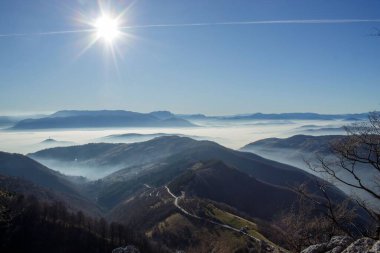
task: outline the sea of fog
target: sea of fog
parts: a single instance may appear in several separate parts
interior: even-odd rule
[[[105,139],[105,136],[131,133],[146,134],[164,133],[169,134],[178,134],[196,138],[214,141],[229,148],[238,149],[251,142],[266,138],[273,137],[284,138],[298,134],[317,135],[344,134],[344,130],[340,128],[350,122],[337,120],[320,121],[312,120],[308,121],[304,120],[235,120],[231,121],[221,120],[209,120],[207,121],[191,121],[200,126],[192,128],[111,128],[100,129],[98,128],[90,129],[70,129],[48,130],[31,130],[19,131],[9,130],[5,128],[0,129],[0,150],[2,151],[25,154],[47,148],[57,146],[62,146],[77,145],[98,142],[128,142],[130,141],[110,140]],[[48,143],[43,141],[50,138],[58,142]]]
[[[98,128],[82,129],[37,130],[14,131],[6,128],[0,129],[0,151],[25,154],[52,147],[78,145],[89,143],[104,142],[121,142],[130,143],[138,141],[145,141],[155,137],[157,133],[164,134],[170,134],[190,137],[199,140],[208,140],[216,142],[224,146],[234,149],[239,149],[247,144],[261,139],[273,137],[284,138],[299,134],[312,135],[327,135],[346,134],[342,127],[353,122],[337,120],[326,120],[322,121],[310,120],[283,120],[237,120],[231,121],[221,120],[207,121],[191,121],[199,126],[191,128],[111,128],[100,129]],[[56,165],[46,164],[42,161],[40,161],[51,168],[59,171],[64,174],[76,176],[84,176],[90,179],[97,179],[107,175],[109,171],[97,172],[95,174],[92,168],[66,168],[65,164],[60,164],[58,161]],[[266,158],[289,164],[300,168],[310,172],[307,168],[306,164],[299,161],[289,160],[284,150],[278,152],[274,150],[268,153],[258,150],[254,152]],[[129,138],[107,138],[105,137],[123,134],[133,134],[137,134],[148,135]],[[340,185],[336,185],[348,194],[352,194],[351,189]],[[56,141],[44,141],[47,139],[53,139]]]

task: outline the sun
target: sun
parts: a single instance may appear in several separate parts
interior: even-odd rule
[[[96,19],[95,23],[94,24],[95,30],[96,28],[97,39],[102,39],[108,43],[112,43],[120,34],[118,20],[107,15],[103,15]]]
[[[78,19],[81,23],[87,27],[86,32],[89,34],[86,36],[84,48],[79,52],[78,57],[82,55],[97,44],[102,44],[104,51],[105,55],[110,55],[113,59],[116,66],[116,61],[117,57],[122,56],[124,50],[128,41],[126,40],[134,37],[129,33],[125,31],[127,27],[126,19],[128,8],[121,10],[117,10],[106,8],[101,5],[102,1],[99,1],[99,12],[94,15],[88,15],[85,13],[79,13],[79,17]]]

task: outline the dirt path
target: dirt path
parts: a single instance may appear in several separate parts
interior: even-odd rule
[[[165,186],[166,189],[170,196],[171,195],[174,199],[174,204],[179,210],[187,215],[200,220],[206,221],[215,225],[221,226],[222,227],[242,234],[254,240],[261,242],[260,240],[239,229],[226,224],[221,223],[205,218],[203,218],[201,217],[188,212],[188,211],[181,207],[178,203],[178,200],[183,197],[181,196],[179,197],[173,194],[167,186]]]

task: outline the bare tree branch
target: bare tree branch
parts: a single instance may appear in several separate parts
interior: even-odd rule
[[[334,180],[354,189],[362,191],[366,193],[373,198],[380,204],[380,112],[371,112],[368,117],[368,121],[354,124],[345,127],[346,132],[346,136],[332,143],[330,149],[332,152],[332,156],[322,157],[317,155],[316,162],[307,162],[308,167],[313,171],[318,173],[327,175],[330,179]],[[320,185],[320,189],[325,201],[316,200],[313,196],[307,194],[299,189],[298,192],[310,200],[315,204],[327,210],[327,215],[340,229],[344,229],[339,222],[334,204],[329,195],[324,185]],[[373,220],[373,224],[380,229],[380,213],[366,202],[356,198],[357,205],[367,213]],[[363,167],[366,171],[370,171],[373,181],[363,177]],[[371,234],[373,238],[378,237],[378,235]]]

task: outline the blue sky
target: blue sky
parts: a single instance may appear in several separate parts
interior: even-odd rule
[[[380,109],[380,37],[369,36],[380,24],[375,22],[335,24],[280,24],[133,28],[122,30],[130,36],[114,42],[119,51],[115,64],[108,48],[100,40],[84,53],[80,54],[89,41],[90,33],[79,33],[55,35],[37,35],[41,32],[75,30],[91,28],[77,20],[81,14],[95,19],[100,9],[94,0],[32,0],[1,0],[0,5],[0,34],[28,33],[28,36],[0,37],[0,114],[46,112],[64,109],[121,109],[145,112],[156,110],[168,110],[178,113],[202,113],[214,115],[255,112],[275,113],[284,112],[304,112],[337,113],[362,112]],[[202,0],[145,0],[133,1],[114,0],[110,4],[116,13],[130,6],[123,18],[123,25],[130,26],[164,24],[174,24],[278,20],[380,19],[380,1],[353,0],[283,0],[279,1],[229,0],[206,1]]]

